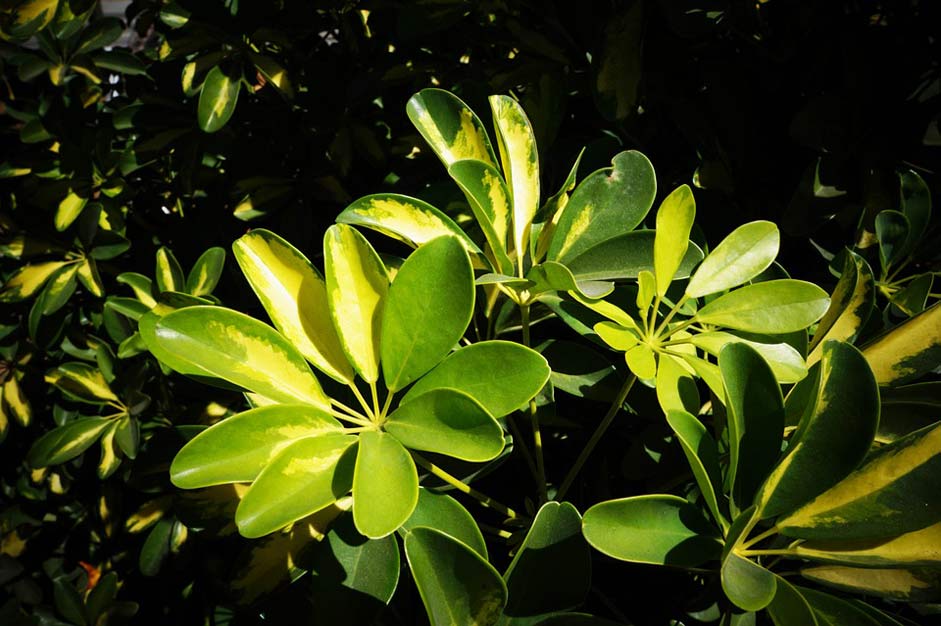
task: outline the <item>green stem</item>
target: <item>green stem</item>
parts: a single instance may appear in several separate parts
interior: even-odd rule
[[[531,453],[528,446],[525,441],[514,418],[514,414],[506,416],[506,422],[513,437],[514,442],[514,446],[520,450],[529,469],[535,481],[538,483],[539,477],[534,458]]]
[[[529,402],[529,411],[533,434],[533,441],[537,478],[537,483],[540,505],[548,501],[545,467],[541,430],[538,417],[538,408],[533,398]],[[523,343],[527,348],[531,347],[530,324],[530,304],[520,304]]]
[[[394,396],[394,392],[390,390],[387,394],[386,399],[379,415],[379,420],[383,422],[388,414]]]
[[[371,427],[372,423],[368,420],[355,417],[334,409],[329,409],[330,414],[339,420],[365,427]]]
[[[459,491],[477,500],[484,506],[497,511],[509,518],[517,518],[518,514],[512,509],[476,490],[415,452],[410,450],[410,453],[417,464],[435,476],[454,487]]]
[[[796,551],[789,549],[766,549],[764,550],[738,550],[737,554],[744,557],[759,556],[795,556],[797,555]]]
[[[358,401],[368,417],[373,418],[374,416],[368,402],[365,399],[359,390],[356,386],[354,382],[350,381],[348,384],[354,395]]]
[[[331,397],[330,400],[331,404],[340,409],[346,412],[349,416],[368,421],[367,416],[362,414],[354,409],[339,401]]]
[[[627,379],[615,399],[610,406],[608,411],[601,421],[589,440],[586,444],[562,483],[556,497],[557,501],[562,501],[572,483],[591,454],[593,450],[604,434],[623,404],[629,392],[636,380],[636,375],[631,374]]]
[[[376,421],[380,421],[382,413],[380,409],[377,389],[376,382],[372,381],[370,384],[371,397],[372,401],[373,414]]]
[[[769,529],[750,539],[741,544],[741,549],[746,550],[752,546],[774,535],[778,534],[779,530],[775,525]]]
[[[655,336],[659,336],[668,325],[679,310],[690,297],[685,294],[670,311],[655,331]]]

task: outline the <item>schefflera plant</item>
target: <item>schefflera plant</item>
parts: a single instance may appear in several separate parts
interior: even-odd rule
[[[754,615],[742,622],[743,614],[766,610],[777,626],[848,624],[900,624],[868,604],[803,587],[792,579],[796,566],[803,578],[844,591],[911,601],[937,584],[932,570],[941,563],[937,548],[941,523],[941,502],[937,497],[941,464],[941,423],[928,426],[883,446],[874,443],[880,415],[879,388],[864,356],[850,344],[827,339],[807,377],[791,389],[785,400],[769,363],[747,343],[729,343],[717,357],[728,424],[711,432],[677,397],[667,402],[667,419],[689,463],[697,487],[685,497],[665,494],[636,496],[599,503],[587,509],[583,519],[583,536],[598,550],[619,560],[717,571],[725,594],[736,609],[727,613],[722,623],[754,623]]]
[[[256,408],[231,416],[200,433],[182,448],[171,465],[171,481],[182,489],[251,481],[235,515],[241,535],[258,538],[332,505],[352,492],[352,512],[356,529],[367,538],[383,538],[400,528],[411,516],[420,497],[417,464],[466,491],[470,489],[419,454],[422,450],[473,462],[491,461],[505,448],[504,431],[497,419],[530,400],[548,380],[549,368],[542,355],[520,345],[496,340],[458,347],[472,316],[475,294],[472,264],[460,240],[452,236],[437,237],[423,244],[404,261],[393,277],[368,241],[350,225],[334,225],[324,236],[325,277],[304,255],[276,234],[257,228],[233,243],[235,257],[277,329],[231,309],[213,306],[190,307],[156,318],[141,318],[140,331],[151,352],[172,369],[198,378],[220,379],[249,391]],[[348,388],[359,404],[358,409],[327,395],[308,364]]]

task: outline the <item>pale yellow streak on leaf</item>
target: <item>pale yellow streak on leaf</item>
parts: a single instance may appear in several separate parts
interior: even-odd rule
[[[924,591],[932,588],[932,582],[920,579],[913,572],[903,569],[869,569],[841,566],[820,566],[802,570],[802,575],[812,580],[819,581],[824,581],[839,587],[858,589],[872,590],[880,595],[901,599],[905,599],[920,590]]]
[[[292,458],[280,473],[285,476],[292,476],[302,474],[313,474],[332,469],[337,464],[337,460],[346,450],[348,446],[330,450],[329,453],[323,456],[303,458]]]
[[[538,156],[532,129],[521,106],[510,98],[503,96],[494,96],[490,100],[500,140],[499,145],[504,174],[512,196],[514,245],[519,262],[527,245],[530,228],[539,204],[540,187],[538,163]]]
[[[307,370],[298,368],[284,369],[285,365],[290,362],[291,357],[280,347],[269,343],[259,338],[246,335],[239,327],[211,319],[206,327],[210,334],[226,338],[226,345],[229,368],[246,377],[254,377],[257,371],[276,373],[283,389],[295,398],[320,406],[329,406],[329,402],[312,374]]]
[[[778,520],[777,525],[781,527],[808,527],[823,523],[840,521],[838,515],[828,513],[866,497],[890,484],[894,481],[926,463],[941,453],[941,425],[935,428],[910,445],[893,451],[887,452],[854,472],[842,481],[786,517]]]
[[[439,126],[427,109],[421,108],[419,112],[419,124],[426,133],[426,138],[440,158],[448,165],[463,159],[473,159],[482,161],[495,166],[488,154],[487,143],[483,129],[474,124],[473,113],[467,108],[462,108],[460,112],[460,127],[452,141],[448,141],[442,134]]]
[[[249,235],[236,241],[234,248],[238,262],[276,327],[317,368],[333,378],[345,383],[353,380],[353,374],[330,318],[324,281],[306,263],[295,250],[280,244],[279,239],[255,237]]]
[[[66,262],[46,262],[26,266],[15,273],[7,282],[0,293],[0,302],[15,302],[30,297],[38,291],[55,271],[66,265]]]
[[[78,267],[78,273],[82,279],[83,283],[92,295],[100,298],[103,294],[103,290],[100,281],[95,272],[93,272],[89,260],[85,259]]]
[[[568,251],[589,227],[594,213],[593,208],[590,204],[586,204],[580,213],[574,219],[557,254],[557,258],[564,258]]]
[[[21,426],[28,426],[31,420],[32,412],[29,402],[23,392],[14,374],[3,384],[2,391],[2,404],[8,407],[14,418]]]
[[[489,171],[485,171],[482,183],[488,191],[488,196],[494,212],[493,219],[493,227],[499,242],[506,246],[508,231],[508,225],[510,221],[510,213],[509,200],[500,181]]]
[[[855,562],[889,565],[893,563],[900,564],[918,564],[941,563],[941,522],[923,529],[898,536],[882,542],[872,541],[839,542],[835,541],[808,541],[793,548],[798,556],[812,559],[831,560],[851,560]]]
[[[891,384],[912,374],[916,371],[913,365],[907,364],[906,360],[931,349],[937,350],[941,343],[941,304],[935,304],[930,308],[894,328],[863,347],[862,352],[873,371],[877,382],[881,385]]]

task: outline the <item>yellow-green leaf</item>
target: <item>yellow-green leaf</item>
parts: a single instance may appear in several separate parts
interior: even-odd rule
[[[377,431],[365,431],[360,436],[352,487],[353,499],[353,516],[357,530],[368,538],[375,539],[391,534],[406,522],[411,515],[418,501],[418,475],[415,465],[408,452],[392,435]]]
[[[938,566],[941,562],[941,523],[937,523],[925,528],[886,539],[829,541],[819,540],[802,542],[793,548],[795,555],[805,559],[843,564],[861,567],[891,567]]]
[[[47,433],[35,441],[27,456],[27,461],[31,467],[38,468],[63,463],[79,455],[92,445],[106,428],[113,424],[113,420],[97,417],[79,419],[68,423]]]
[[[176,455],[170,468],[170,479],[179,488],[190,489],[236,482],[250,482],[286,447],[301,439],[332,434],[342,434],[342,426],[323,409],[308,405],[276,404],[249,410],[224,419],[190,440]]]
[[[839,589],[850,593],[872,595],[884,598],[906,602],[915,602],[936,601],[941,598],[941,576],[936,569],[867,569],[833,565],[828,565],[801,569],[801,575],[812,581]]]
[[[156,321],[153,337],[142,333],[149,346],[154,341],[158,349],[173,354],[173,361],[167,364],[177,370],[178,364],[192,365],[195,371],[202,371],[273,399],[288,403],[299,402],[325,408],[330,404],[315,376],[298,350],[274,329],[253,318],[232,310],[214,306],[192,306],[169,313]],[[185,368],[182,373],[193,373]]]
[[[716,247],[703,261],[687,283],[686,294],[691,297],[699,297],[724,291],[742,284],[757,276],[771,265],[777,255],[780,242],[780,236],[777,226],[771,222],[763,221],[756,221],[739,226],[721,242]]]
[[[820,359],[823,341],[830,339],[851,342],[856,338],[868,320],[873,308],[875,297],[873,273],[867,262],[854,252],[847,250],[842,272],[839,280],[831,296],[830,306],[820,321],[810,345],[811,351],[807,359],[808,365],[812,365]]]
[[[846,478],[802,507],[776,522],[782,534],[808,539],[859,539],[889,537],[924,528],[941,520],[941,501],[937,496],[941,486],[941,424],[936,424],[880,448],[869,456],[863,464]]]
[[[807,374],[807,367],[800,353],[788,343],[766,343],[744,339],[730,333],[719,331],[709,331],[696,334],[690,338],[690,342],[707,353],[716,356],[726,344],[734,342],[744,343],[757,351],[767,362],[778,381],[782,383],[794,383],[803,379]]]
[[[55,272],[66,265],[66,262],[46,262],[35,264],[27,265],[14,272],[7,281],[0,292],[0,302],[8,303],[20,301],[28,298],[37,293]]]
[[[225,73],[220,66],[215,66],[207,75],[201,90],[198,104],[197,117],[200,128],[205,132],[212,133],[221,129],[227,122],[232,115],[236,107],[240,88],[240,76],[234,77]]]
[[[869,363],[879,384],[895,386],[912,380],[936,368],[941,362],[941,301],[867,343],[861,350]]]
[[[540,188],[538,153],[531,124],[520,104],[508,96],[496,95],[489,98],[498,139],[498,144],[504,175],[512,200],[512,234],[514,247],[519,267],[523,266],[523,257],[527,247],[531,224],[539,206]]]
[[[489,245],[495,260],[497,269],[506,274],[513,274],[513,265],[507,254],[508,235],[511,221],[510,193],[500,173],[492,166],[484,162],[475,160],[455,161],[449,168],[449,173],[462,190]]]
[[[655,353],[649,345],[643,343],[639,343],[625,352],[625,360],[632,373],[642,380],[649,380],[656,378],[657,365]]]
[[[424,89],[409,99],[406,109],[409,119],[447,168],[457,160],[472,159],[482,161],[492,166],[497,166],[492,148],[485,129],[479,119],[465,103],[449,92],[439,89]]]
[[[59,203],[54,220],[55,227],[59,231],[63,231],[67,228],[78,218],[89,199],[81,196],[71,190],[66,197]]]
[[[382,310],[389,287],[389,278],[385,267],[373,248],[361,234],[349,225],[337,224],[329,228],[324,239],[326,287],[331,317],[339,338],[340,343],[349,361],[364,380],[371,383],[378,379],[380,339],[382,320]]]
[[[0,411],[6,415],[10,415],[22,426],[28,426],[32,418],[32,410],[28,399],[23,392],[16,375],[12,373],[9,378],[3,383],[0,393],[0,401],[2,404]]]
[[[306,257],[289,243],[277,235],[264,229],[255,229],[232,243],[235,257],[243,272],[277,329],[318,369],[340,382],[350,383],[355,375],[341,345],[330,315],[325,281]]]
[[[656,220],[656,233],[654,247],[654,275],[656,279],[657,296],[664,297],[686,253],[689,243],[689,236],[695,215],[695,199],[689,186],[684,184],[679,187],[664,199],[657,213]]]
[[[471,254],[481,254],[481,250],[452,219],[431,205],[419,199],[397,194],[372,194],[356,200],[337,216],[336,221],[340,223],[366,227],[397,239],[414,248],[419,246],[439,236],[452,235],[459,239],[463,247]]]
[[[46,376],[46,380],[73,398],[86,402],[101,404],[108,402],[118,402],[118,398],[111,389],[100,371],[96,368],[86,363],[78,362],[71,362],[60,365]]]
[[[180,292],[184,290],[185,286],[183,274],[181,267],[175,256],[169,248],[162,246],[156,251],[156,283],[159,291],[171,291]]]
[[[624,327],[609,321],[603,321],[594,325],[593,329],[598,336],[609,346],[614,350],[623,351],[628,351],[637,345],[639,341],[639,337],[632,329]]]
[[[78,265],[78,279],[82,284],[93,296],[100,297],[104,296],[104,287],[98,270],[96,261],[91,258],[87,258]]]

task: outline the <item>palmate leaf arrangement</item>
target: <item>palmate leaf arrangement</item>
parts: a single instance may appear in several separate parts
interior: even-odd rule
[[[477,242],[450,217],[419,199],[393,194],[370,195],[350,204],[324,236],[322,275],[303,254],[275,233],[256,228],[233,243],[235,257],[275,328],[231,309],[194,301],[136,311],[140,340],[166,367],[199,380],[244,390],[252,407],[196,434],[177,455],[170,470],[172,483],[185,489],[249,482],[234,520],[244,537],[261,537],[309,519],[323,519],[366,539],[355,546],[328,537],[340,560],[366,558],[373,575],[347,584],[388,603],[400,578],[397,534],[432,624],[609,623],[577,612],[590,587],[590,547],[619,560],[684,568],[720,581],[724,596],[696,619],[753,625],[763,609],[778,626],[906,623],[859,599],[820,591],[818,585],[895,600],[933,599],[941,560],[941,427],[932,421],[880,423],[880,384],[901,406],[931,392],[924,385],[903,385],[936,367],[941,308],[931,307],[858,349],[852,345],[874,308],[874,280],[865,260],[850,251],[832,299],[815,284],[791,279],[775,264],[780,239],[775,224],[755,221],[737,228],[707,254],[689,239],[695,216],[694,194],[685,184],[666,196],[656,213],[654,229],[641,228],[657,194],[653,167],[640,152],[626,151],[576,185],[577,161],[562,188],[541,206],[537,150],[529,121],[515,99],[491,97],[499,162],[480,119],[452,93],[430,89],[416,94],[408,103],[408,115],[466,196],[482,238]],[[553,388],[549,363],[531,344],[530,327],[552,314],[587,339],[622,353],[630,373],[559,487],[547,483],[538,402]],[[678,495],[642,495],[593,504],[582,515],[564,497],[637,381],[652,387],[694,477]],[[489,471],[518,450],[537,479],[540,508],[532,519],[472,488],[467,465],[490,462]],[[440,484],[480,501],[526,535],[502,576],[491,564],[477,521]],[[415,249],[402,263],[379,255],[357,227],[373,229]],[[519,328],[522,344],[493,338]],[[532,446],[520,432],[519,420],[530,422]],[[794,582],[795,562],[810,588]]]

